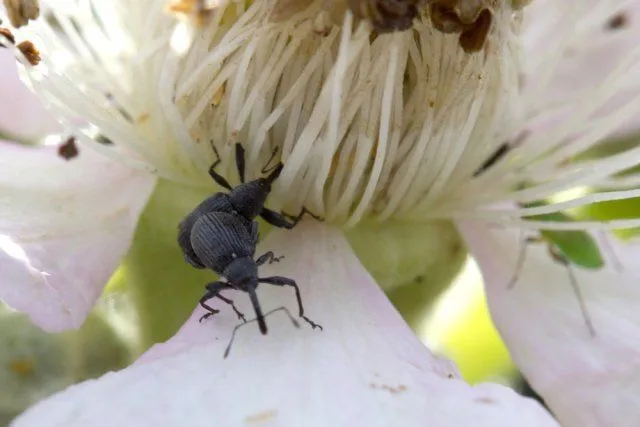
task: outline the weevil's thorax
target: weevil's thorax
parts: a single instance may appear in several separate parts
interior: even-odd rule
[[[271,190],[271,184],[266,178],[260,178],[235,187],[230,193],[229,196],[234,209],[241,215],[250,220],[252,220],[260,214],[268,195]]]
[[[232,286],[240,290],[247,291],[250,289],[255,289],[257,286],[258,268],[254,260],[250,257],[241,257],[243,258],[238,258],[231,262],[224,270],[222,274]]]

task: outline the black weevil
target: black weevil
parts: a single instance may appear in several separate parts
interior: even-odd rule
[[[271,170],[266,178],[261,178],[244,183],[244,150],[240,144],[236,144],[236,161],[241,183],[233,189],[224,178],[215,172],[215,168],[220,162],[220,157],[210,168],[209,173],[218,184],[230,190],[229,194],[217,193],[202,202],[180,223],[178,240],[186,260],[196,268],[209,268],[227,280],[212,282],[206,285],[207,291],[198,303],[209,312],[201,317],[201,321],[219,312],[206,304],[209,299],[218,298],[230,305],[238,316],[244,321],[244,316],[235,306],[232,300],[220,295],[220,291],[228,289],[240,290],[248,293],[256,314],[260,330],[263,334],[267,334],[267,328],[255,290],[260,282],[281,286],[291,286],[295,289],[299,310],[299,315],[314,328],[323,328],[305,316],[299,288],[293,279],[280,276],[258,278],[258,267],[266,263],[278,262],[282,257],[275,257],[271,250],[254,260],[258,236],[258,222],[253,219],[259,215],[272,224],[287,229],[293,228],[307,211],[303,209],[301,213],[290,222],[286,220],[285,215],[274,212],[264,207],[264,203],[271,189],[271,185],[281,172],[283,166],[281,162]],[[265,166],[263,173],[268,173]]]

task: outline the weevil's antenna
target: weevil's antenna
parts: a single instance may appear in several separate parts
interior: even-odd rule
[[[239,324],[234,327],[231,338],[227,347],[224,353],[224,358],[226,359],[230,352],[237,330],[244,326],[248,324],[259,320],[259,318],[257,317],[244,322]],[[269,311],[262,316],[265,318],[278,311],[284,311],[287,315],[291,321],[293,325],[297,328],[300,326],[298,321],[294,318],[286,307],[282,306],[275,309]]]

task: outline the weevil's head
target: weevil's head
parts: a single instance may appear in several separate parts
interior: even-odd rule
[[[237,289],[247,292],[256,288],[258,284],[258,268],[254,260],[250,257],[242,257],[234,260],[226,267],[222,275],[227,279],[228,283]]]
[[[239,185],[232,190],[229,195],[234,208],[238,213],[246,218],[251,220],[259,215],[272,188],[272,184],[278,177],[282,171],[283,165],[279,164],[267,177],[261,178]]]

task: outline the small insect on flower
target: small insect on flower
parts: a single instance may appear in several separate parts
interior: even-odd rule
[[[548,252],[553,260],[566,268],[573,291],[578,301],[586,325],[591,336],[595,336],[595,329],[588,313],[587,308],[572,267],[576,266],[588,270],[598,270],[604,267],[605,263],[597,243],[593,237],[586,231],[574,230],[559,230],[541,229],[536,236],[521,237],[522,244],[517,259],[513,275],[507,286],[509,289],[513,289],[518,280],[526,258],[527,249],[530,244],[541,243],[546,244]],[[513,148],[514,144],[504,143],[490,156],[474,174],[476,178],[497,163]],[[556,212],[552,213],[527,216],[523,219],[535,221],[564,222],[571,222],[575,219],[565,213]],[[543,201],[517,204],[522,208],[533,208],[548,205]]]
[[[542,243],[546,244],[548,252],[552,259],[559,264],[565,267],[574,293],[578,301],[586,325],[592,338],[596,335],[595,329],[588,313],[587,308],[572,267],[576,266],[588,270],[598,270],[604,267],[604,261],[598,245],[593,237],[587,231],[571,230],[546,230],[542,229],[537,236],[530,236],[524,239],[517,259],[514,274],[508,285],[509,290],[513,288],[517,282],[525,261],[528,245],[536,243]],[[570,222],[575,221],[572,217],[563,213],[557,212],[553,213],[530,216],[525,219],[537,221]],[[519,205],[524,208],[530,208],[544,206],[545,202],[534,202]]]
[[[299,288],[293,279],[277,276],[258,278],[258,267],[266,263],[278,262],[282,257],[276,257],[270,250],[254,261],[258,237],[258,222],[252,219],[260,215],[273,225],[289,229],[296,225],[306,211],[304,210],[291,222],[287,221],[283,215],[264,208],[264,203],[270,191],[272,182],[277,178],[283,167],[280,162],[267,177],[244,183],[244,151],[238,143],[236,149],[236,161],[242,185],[232,188],[224,178],[215,172],[215,167],[220,163],[220,158],[212,165],[209,171],[214,180],[224,187],[230,190],[229,194],[217,193],[200,204],[180,223],[178,240],[186,260],[195,268],[209,268],[227,280],[206,284],[207,291],[198,303],[209,312],[199,320],[203,320],[219,312],[206,304],[209,299],[218,298],[231,306],[240,319],[245,320],[244,316],[235,306],[232,301],[220,295],[220,290],[233,289],[247,292],[256,314],[261,334],[267,334],[267,328],[255,290],[260,282],[280,286],[292,286],[295,290],[300,316],[314,328],[323,328],[305,316]],[[272,159],[262,171],[267,174],[266,168]]]

